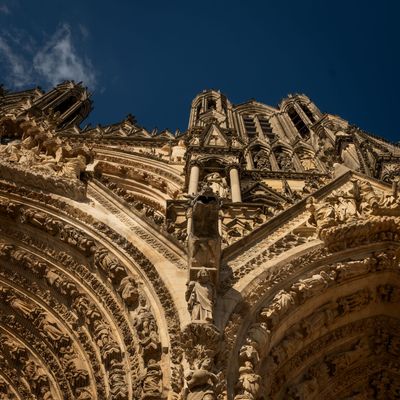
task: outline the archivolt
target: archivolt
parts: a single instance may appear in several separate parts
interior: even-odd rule
[[[42,195],[26,192],[24,199],[14,195],[0,198],[0,296],[0,359],[2,374],[0,381],[0,390],[7,396],[15,395],[20,398],[59,399],[138,399],[144,391],[152,391],[162,397],[162,388],[172,386],[172,390],[179,391],[180,382],[173,374],[180,356],[177,340],[179,325],[171,298],[150,261],[131,244],[103,224],[62,202]],[[170,334],[161,344],[159,335],[160,328]],[[172,347],[171,358],[161,352],[161,347]],[[159,384],[152,385],[158,378]]]
[[[358,393],[366,383],[371,393],[379,391],[379,395],[394,399],[395,384],[384,389],[376,387],[376,378],[379,374],[398,378],[400,371],[396,358],[399,354],[400,332],[400,316],[398,304],[400,300],[400,249],[397,243],[389,241],[362,246],[321,260],[314,260],[297,268],[286,270],[290,272],[280,284],[270,284],[268,291],[258,291],[264,294],[255,302],[253,293],[251,310],[245,308],[246,298],[242,307],[248,317],[243,319],[237,333],[238,338],[229,358],[228,387],[235,387],[237,399],[294,399],[335,398],[339,395],[348,396]],[[345,373],[349,383],[347,386],[338,383]],[[361,380],[360,369],[368,365]],[[253,288],[258,286],[252,281]]]

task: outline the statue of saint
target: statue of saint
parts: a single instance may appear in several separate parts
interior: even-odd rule
[[[215,293],[215,289],[213,284],[210,279],[209,271],[205,268],[201,268],[197,275],[197,281],[193,281],[189,282],[186,294],[186,299],[188,303],[188,308],[191,313],[192,320],[196,321],[213,322],[213,308]]]
[[[204,181],[212,190],[215,193],[221,198],[227,198],[229,193],[228,184],[227,186],[226,179],[222,177],[221,176],[218,172],[213,172],[215,173],[208,174],[204,179]]]

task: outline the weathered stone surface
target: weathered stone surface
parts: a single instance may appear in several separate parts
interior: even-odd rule
[[[400,198],[399,193],[400,147],[366,133],[334,115],[324,114],[304,95],[287,96],[276,108],[253,101],[234,106],[219,91],[204,91],[193,100],[187,132],[150,132],[138,125],[133,115],[113,125],[81,129],[78,124],[89,114],[91,103],[85,87],[66,81],[45,94],[39,89],[18,93],[0,92],[0,398],[104,400],[159,399],[205,400],[328,399],[398,398],[400,387]]]

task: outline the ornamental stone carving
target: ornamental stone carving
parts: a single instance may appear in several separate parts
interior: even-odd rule
[[[398,307],[400,302],[400,247],[399,146],[369,134],[334,115],[322,113],[306,95],[290,95],[275,108],[253,101],[234,105],[220,91],[206,90],[193,99],[187,131],[145,130],[131,115],[116,124],[82,128],[78,126],[91,109],[90,95],[82,85],[66,81],[45,93],[39,88],[15,93],[0,89],[0,399],[74,400],[105,399],[221,400],[395,398],[398,394],[400,331]]]

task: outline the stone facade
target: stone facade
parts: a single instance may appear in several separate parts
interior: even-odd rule
[[[339,399],[399,399],[400,391],[400,202],[398,178],[400,174],[400,147],[365,132],[337,116],[322,113],[306,95],[290,95],[274,108],[255,101],[234,105],[218,91],[206,90],[193,99],[187,132],[147,132],[130,114],[119,124],[82,128],[78,127],[92,109],[88,91],[80,85],[67,81],[46,93],[38,89],[16,92],[0,91],[0,399],[75,399],[79,400],[178,399],[196,400]]]

